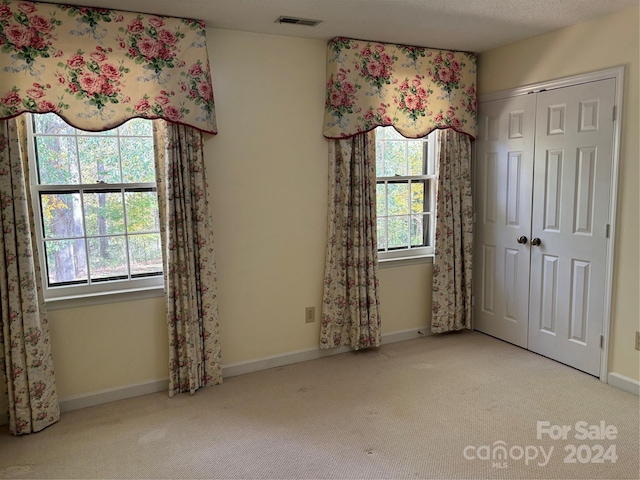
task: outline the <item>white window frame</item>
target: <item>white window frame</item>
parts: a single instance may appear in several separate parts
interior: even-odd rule
[[[430,182],[429,196],[429,203],[432,207],[428,215],[429,221],[429,229],[431,237],[431,245],[427,246],[402,248],[383,250],[378,248],[378,258],[380,264],[403,263],[417,261],[429,261],[433,258],[435,251],[436,204],[437,178],[435,170],[435,163],[437,159],[437,131],[433,131],[428,135],[420,139],[393,139],[393,141],[404,141],[408,142],[423,141],[423,154],[427,162],[431,162],[431,168],[427,167],[428,174],[412,176],[395,176],[391,177],[379,176],[376,177],[376,184],[387,184],[397,182],[406,182],[410,185],[412,181],[426,181]],[[376,147],[377,149],[379,139],[376,139]],[[392,127],[376,127],[379,128],[394,128]],[[408,161],[408,157],[404,159]]]
[[[128,299],[146,298],[163,295],[164,286],[163,274],[149,276],[131,277],[131,272],[127,272],[130,278],[98,281],[79,285],[71,285],[49,286],[46,254],[44,246],[44,236],[41,205],[39,197],[41,193],[71,191],[80,193],[81,203],[83,197],[82,193],[87,190],[92,191],[104,189],[110,192],[120,191],[123,196],[126,191],[156,191],[156,182],[134,183],[107,183],[101,182],[94,184],[64,184],[60,185],[48,184],[41,185],[38,179],[39,173],[36,154],[35,139],[37,135],[34,131],[33,114],[27,114],[27,125],[31,196],[33,208],[35,231],[39,256],[44,297],[49,306],[51,301],[62,308],[112,302]],[[125,238],[128,246],[128,234],[124,233]],[[87,253],[87,265],[89,265],[88,250]],[[126,233],[126,218],[124,218],[125,228]],[[112,134],[108,138],[115,138]],[[83,214],[83,224],[85,219]]]

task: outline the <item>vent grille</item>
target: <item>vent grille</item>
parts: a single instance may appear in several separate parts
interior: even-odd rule
[[[318,20],[301,18],[286,16],[279,16],[275,23],[297,25],[313,27],[317,25],[323,21]]]

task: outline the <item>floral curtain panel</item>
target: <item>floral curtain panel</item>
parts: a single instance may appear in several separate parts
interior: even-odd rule
[[[223,383],[219,339],[216,266],[214,254],[213,234],[207,193],[208,189],[204,163],[202,133],[190,127],[154,121],[156,160],[156,172],[162,241],[168,330],[169,334],[169,396],[182,392],[193,393],[201,387]]]
[[[327,349],[347,345],[356,350],[379,346],[381,341],[381,321],[379,307],[379,291],[376,214],[375,135],[371,132],[347,139],[331,140],[329,146],[328,232],[325,265],[320,348]]]
[[[437,208],[435,254],[433,264],[432,295],[432,318],[431,329],[434,334],[471,328],[471,298],[473,254],[473,212],[471,170],[471,143],[469,137],[450,130],[444,130],[438,133],[439,156],[436,167],[438,179],[438,187],[436,197]]]
[[[208,133],[216,133],[213,92],[203,22],[103,9],[30,2],[6,1],[0,5],[0,119],[10,118],[25,112],[55,112],[75,127],[91,131],[111,129],[134,117],[153,119],[162,118],[171,122],[189,125]]]
[[[403,136],[410,138],[423,137],[435,129],[449,128],[476,138],[476,54],[469,53],[363,41],[338,37],[328,43],[327,78],[323,134],[328,138],[342,138],[368,131],[376,127],[393,125]]]
[[[33,217],[27,190],[29,184],[26,151],[26,131],[25,118],[0,121],[0,242],[3,253],[0,257],[0,381],[3,385],[8,402],[10,432],[16,436],[39,431],[60,419],[60,413],[56,390],[47,316],[42,294],[41,275],[37,258],[38,250],[35,244]]]

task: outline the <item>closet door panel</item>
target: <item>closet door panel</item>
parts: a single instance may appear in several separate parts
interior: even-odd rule
[[[474,329],[526,348],[527,344],[529,280],[529,238],[531,222],[531,204],[533,169],[533,148],[535,129],[535,94],[479,104],[479,133],[476,145],[475,188],[475,208],[476,218],[474,236],[475,247],[474,276],[474,298],[473,319]]]
[[[610,79],[537,93],[536,141],[531,237],[541,239],[538,246],[531,245],[531,281],[528,349],[597,376],[600,374],[600,338],[603,322],[607,239],[606,234],[609,221],[615,80]]]

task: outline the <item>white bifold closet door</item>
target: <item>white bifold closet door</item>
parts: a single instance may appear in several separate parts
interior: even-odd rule
[[[605,278],[610,207],[615,79],[609,79],[482,103],[479,107],[479,133],[476,145],[476,209],[473,323],[476,329],[597,376],[600,372],[601,339],[605,306]]]

